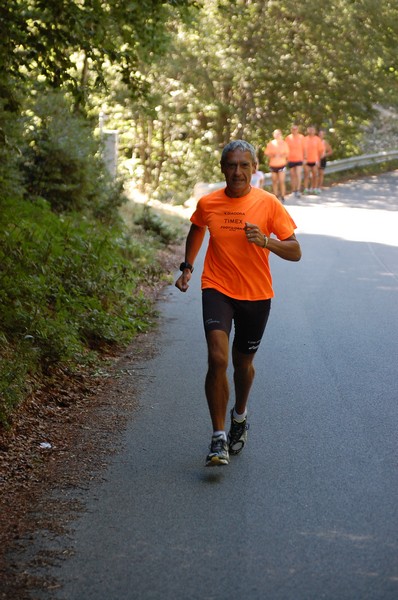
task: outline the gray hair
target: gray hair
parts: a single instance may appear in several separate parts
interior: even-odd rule
[[[223,149],[220,162],[222,166],[225,163],[228,153],[236,150],[240,150],[244,152],[250,152],[253,162],[253,163],[257,164],[257,158],[255,148],[248,142],[244,140],[235,140],[228,143]]]

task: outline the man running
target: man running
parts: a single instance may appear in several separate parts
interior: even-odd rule
[[[323,147],[322,142],[318,135],[316,135],[316,128],[312,125],[307,128],[307,135],[304,139],[304,194],[312,194],[319,195],[320,193],[318,186],[318,171],[320,162],[323,152]]]
[[[208,350],[208,368],[205,381],[205,389],[213,430],[209,452],[206,458],[206,466],[228,465],[230,454],[238,454],[245,445],[247,438],[247,402],[255,374],[253,360],[262,338],[269,315],[271,299],[274,295],[268,257],[270,252],[286,260],[299,261],[301,257],[300,246],[294,234],[295,224],[284,207],[273,194],[251,186],[251,177],[257,166],[256,154],[253,146],[246,141],[236,140],[226,145],[221,155],[221,170],[226,180],[226,187],[202,197],[191,219],[191,226],[186,240],[185,259],[180,266],[181,274],[174,285],[184,293],[188,290],[195,260],[203,241],[207,228],[210,235],[202,276],[202,296],[203,318]],[[227,371],[229,360],[229,337],[233,321],[235,327],[232,354],[234,372],[235,404],[231,411],[231,425],[227,436],[225,425],[229,394]]]
[[[331,146],[325,137],[326,133],[324,129],[320,129],[318,132],[318,135],[321,140],[323,147],[323,152],[320,161],[318,175],[318,188],[321,192],[323,186],[324,180],[324,175],[327,163],[328,158],[332,155],[333,151]]]
[[[285,169],[289,152],[289,148],[287,144],[283,139],[281,130],[277,129],[273,133],[273,139],[266,145],[265,153],[269,160],[269,165],[271,173],[273,193],[284,203],[286,194],[285,181]]]
[[[291,191],[297,198],[301,196],[302,168],[303,170],[304,151],[303,147],[304,137],[299,131],[299,127],[296,123],[291,126],[291,133],[287,136],[285,140],[289,148],[288,161],[288,166],[290,174],[290,179]]]

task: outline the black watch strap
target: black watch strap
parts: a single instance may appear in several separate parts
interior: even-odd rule
[[[186,262],[182,262],[179,267],[180,271],[184,271],[185,269],[189,269],[191,272],[192,273],[194,269],[192,265],[190,263]]]

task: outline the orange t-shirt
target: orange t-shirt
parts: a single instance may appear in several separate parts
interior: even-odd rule
[[[265,152],[269,159],[269,166],[277,168],[278,167],[284,167],[287,163],[287,159],[289,151],[289,148],[285,141],[274,139],[268,143]]]
[[[202,289],[213,288],[234,299],[247,300],[264,300],[274,296],[268,257],[269,251],[247,241],[244,229],[246,222],[258,225],[263,233],[268,236],[272,233],[280,240],[289,238],[294,232],[296,225],[287,211],[275,196],[259,188],[252,188],[248,194],[240,198],[231,198],[225,194],[225,189],[218,190],[201,198],[191,218],[191,222],[200,227],[208,226],[210,238],[205,258],[202,276]]]
[[[322,140],[316,135],[311,136],[305,136],[304,141],[304,156],[306,161],[312,163],[319,162],[323,154],[324,149],[323,147]]]
[[[302,162],[304,159],[304,152],[303,148],[304,136],[298,133],[297,135],[289,134],[285,140],[289,148],[289,152],[288,159],[289,162]]]

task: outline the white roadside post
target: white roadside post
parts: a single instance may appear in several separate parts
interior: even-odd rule
[[[101,111],[99,115],[99,126],[102,143],[103,149],[102,147],[103,160],[106,167],[111,176],[115,178],[117,174],[118,152],[118,141],[119,134],[118,130],[109,130],[104,128],[104,123],[107,118],[104,112]]]

